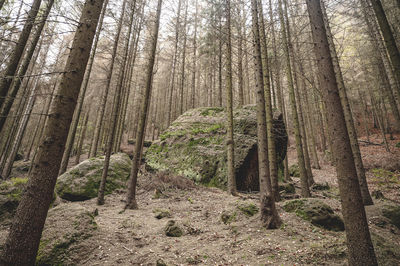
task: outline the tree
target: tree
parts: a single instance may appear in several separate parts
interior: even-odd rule
[[[328,21],[328,17],[323,2],[321,2],[321,7],[323,14],[326,30],[327,38],[332,57],[332,61],[336,75],[336,79],[340,96],[348,132],[356,168],[362,195],[364,205],[374,205],[368,189],[364,167],[358,142],[358,139],[350,106],[342,73],[332,35]]]
[[[136,200],[136,193],[137,177],[139,169],[143,146],[144,137],[145,135],[146,121],[147,119],[153,79],[153,72],[155,59],[159,28],[161,12],[162,0],[158,0],[157,12],[152,35],[152,40],[148,64],[146,74],[146,78],[145,89],[141,105],[140,118],[138,123],[134,154],[130,176],[129,185],[125,209],[137,209],[138,207]]]
[[[97,205],[104,205],[104,199],[105,189],[109,166],[112,150],[117,128],[118,120],[118,116],[121,108],[122,88],[123,82],[125,69],[127,64],[127,60],[129,49],[131,31],[132,31],[133,20],[135,12],[136,0],[132,4],[132,8],[129,23],[129,29],[127,35],[127,39],[125,43],[124,54],[122,60],[123,67],[120,69],[121,73],[119,75],[118,81],[114,98],[113,109],[112,109],[110,125],[111,124],[110,134],[108,137],[108,141],[106,145],[106,149],[101,181],[98,193]]]
[[[226,137],[227,155],[227,162],[228,192],[233,195],[237,195],[236,186],[236,181],[234,165],[234,146],[233,123],[233,103],[232,64],[232,54],[231,31],[231,4],[230,0],[225,0],[226,18],[227,18],[226,25],[226,56],[227,60],[226,71],[226,83],[225,87],[227,100],[226,106],[227,118],[227,133]]]
[[[289,96],[294,126],[295,137],[298,162],[300,172],[301,188],[301,193],[303,197],[310,197],[310,193],[308,181],[308,175],[306,170],[303,150],[303,146],[301,138],[300,128],[299,117],[297,110],[297,106],[296,102],[294,85],[292,73],[292,67],[290,51],[289,46],[289,39],[287,35],[287,30],[285,25],[285,21],[283,13],[282,0],[279,0],[278,3],[280,22],[281,20],[281,27],[283,43],[283,47],[286,63],[286,72],[289,91]]]
[[[34,265],[42,231],[50,204],[52,200],[55,186],[66,140],[73,113],[88,60],[98,20],[103,4],[103,0],[87,0],[83,7],[81,17],[78,25],[67,61],[64,72],[60,81],[58,92],[52,104],[51,112],[44,130],[44,136],[34,163],[28,183],[17,210],[0,259],[0,265]]]
[[[33,36],[32,37],[32,41],[27,51],[25,56],[22,61],[18,73],[17,77],[15,77],[11,87],[9,91],[9,94],[2,106],[0,116],[0,133],[2,130],[5,122],[17,94],[24,79],[24,77],[29,67],[32,58],[35,51],[44,27],[48,16],[54,3],[54,0],[47,1],[48,2],[40,21],[40,22]]]
[[[41,0],[35,0],[32,5],[25,23],[16,45],[11,55],[8,63],[6,68],[2,74],[3,77],[0,80],[0,108],[2,108],[4,101],[5,97],[9,91],[11,83],[17,70],[20,60],[23,55],[24,50],[30,35],[30,33],[33,27],[35,19],[40,8]]]
[[[393,35],[390,25],[388,21],[380,0],[370,0],[382,33],[386,49],[389,55],[393,68],[394,75],[398,85],[400,83],[400,53]],[[398,95],[400,95],[400,91],[398,91]]]
[[[320,0],[307,0],[307,7],[311,25],[314,47],[314,51],[318,68],[318,76],[321,87],[322,97],[325,103],[328,122],[328,130],[332,143],[332,150],[335,160],[335,164],[337,173],[343,214],[346,231],[349,260],[349,265],[378,265],[371,240],[367,221],[352,151],[349,136],[347,131],[345,118],[339,94],[338,84],[337,84],[331,55],[321,8]]]
[[[258,17],[258,5],[257,0],[251,0],[252,18],[252,24],[254,55],[254,62],[256,73],[256,85],[257,107],[257,136],[258,142],[257,146],[258,152],[259,177],[260,191],[260,202],[261,222],[265,228],[270,229],[278,228],[282,224],[276,209],[274,197],[272,193],[268,155],[268,147],[266,117],[264,87],[260,37]]]

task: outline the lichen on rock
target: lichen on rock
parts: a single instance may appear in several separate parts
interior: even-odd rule
[[[227,184],[226,169],[227,165],[226,146],[226,115],[222,107],[203,107],[190,110],[178,117],[167,130],[160,135],[160,139],[152,143],[144,157],[149,168],[159,171],[168,171],[174,174],[182,175],[200,184],[225,189]],[[255,191],[259,189],[258,180],[257,130],[256,108],[253,104],[234,110],[234,132],[235,154],[235,171],[238,189],[242,191]],[[278,111],[274,113],[274,131],[276,135],[275,141],[277,149],[278,166],[283,167],[282,162],[286,155],[287,136],[282,116]]]
[[[82,201],[97,197],[97,195],[103,169],[104,157],[98,157],[94,158],[91,158],[82,162],[69,170],[58,178],[56,189],[57,194],[63,199],[71,201]],[[105,192],[105,194],[109,194],[117,189],[126,187],[126,182],[129,176],[131,161],[128,155],[123,153],[119,153],[111,156]]]

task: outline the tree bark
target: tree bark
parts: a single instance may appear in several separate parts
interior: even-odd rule
[[[146,85],[141,106],[140,118],[138,122],[137,133],[135,145],[134,158],[133,158],[128,191],[125,209],[137,209],[138,207],[136,199],[136,193],[137,177],[139,169],[143,146],[142,145],[144,140],[146,123],[148,112],[151,94],[152,85],[153,77],[153,72],[155,59],[159,28],[161,11],[162,0],[158,0],[158,3],[156,16],[156,20],[154,24],[150,56],[146,74]]]
[[[29,38],[33,25],[41,4],[41,0],[34,0],[34,1],[30,10],[26,21],[18,40],[16,45],[11,55],[8,63],[2,75],[3,76],[0,80],[0,108],[2,108],[5,98],[9,90],[15,74],[17,70],[20,60],[23,55],[25,47]]]
[[[266,118],[266,110],[264,90],[264,79],[262,63],[260,36],[258,16],[259,14],[257,0],[251,0],[252,20],[253,43],[254,49],[254,62],[256,73],[256,85],[257,107],[257,115],[258,161],[259,173],[261,222],[265,228],[270,229],[278,228],[282,222],[277,212],[271,184],[268,154],[268,146]]]
[[[321,86],[322,96],[327,108],[328,129],[332,144],[332,151],[335,158],[341,201],[347,239],[349,265],[377,265],[377,261],[374,253],[374,249],[371,241],[360,189],[350,141],[346,126],[345,117],[339,94],[339,90],[335,75],[334,68],[331,56],[320,3],[320,0],[307,0],[307,7],[310,19],[314,46],[314,51],[317,61],[319,71],[318,76]]]
[[[82,14],[74,39],[61,81],[60,81],[58,93],[53,102],[50,115],[44,131],[44,137],[40,147],[24,194],[18,207],[0,260],[0,264],[7,265],[34,265],[41,235],[49,207],[53,197],[54,189],[63,152],[73,114],[76,104],[85,69],[89,56],[99,16],[102,8],[103,0],[87,0],[83,7]]]

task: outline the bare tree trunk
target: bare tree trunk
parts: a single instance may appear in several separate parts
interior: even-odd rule
[[[268,157],[269,163],[270,177],[272,188],[272,194],[275,201],[280,201],[277,166],[276,157],[275,140],[273,128],[273,115],[272,110],[271,89],[269,64],[268,57],[267,40],[265,34],[264,16],[263,11],[262,4],[261,0],[258,0],[258,21],[260,25],[260,31],[259,29],[260,38],[263,73],[264,79],[263,81],[266,106],[266,121],[268,141]]]
[[[257,106],[257,122],[258,154],[259,179],[260,189],[260,198],[261,222],[265,228],[270,229],[278,228],[282,222],[277,212],[271,184],[268,154],[268,147],[266,117],[266,110],[264,90],[263,69],[262,64],[260,36],[258,17],[258,5],[257,0],[251,0],[252,18],[252,25],[254,54],[254,62],[256,73],[256,84]]]
[[[296,148],[300,173],[301,187],[301,193],[303,197],[309,197],[311,196],[309,188],[307,171],[306,170],[302,143],[301,139],[299,119],[297,111],[297,107],[296,103],[292,72],[292,67],[290,54],[290,50],[288,44],[288,40],[287,31],[283,14],[282,4],[282,0],[279,0],[279,14],[281,22],[283,44],[284,48],[284,52],[287,64],[286,69],[289,91],[289,96],[291,105],[294,127],[296,144]]]
[[[103,2],[102,0],[88,0],[83,7],[82,14],[74,39],[61,81],[56,99],[52,105],[51,114],[45,127],[43,142],[42,142],[37,156],[24,194],[17,209],[15,217],[5,244],[4,249],[1,255],[0,264],[5,265],[34,265],[41,235],[49,207],[53,197],[54,189],[58,173],[69,128],[87,63]]]
[[[317,61],[319,72],[319,80],[322,86],[322,96],[326,106],[328,117],[328,128],[332,143],[332,151],[335,158],[342,208],[346,232],[349,257],[349,265],[378,265],[371,240],[367,221],[355,165],[348,132],[347,133],[345,117],[339,94],[339,89],[336,80],[334,68],[331,56],[320,3],[320,0],[307,0],[307,6],[310,19],[314,45],[314,51]]]
[[[130,37],[131,34],[134,15],[134,7],[136,4],[136,0],[134,0],[133,7],[131,13],[128,32],[124,50],[124,54],[122,59],[123,65],[121,68],[114,98],[114,102],[112,111],[110,124],[111,128],[109,133],[104,162],[101,181],[98,192],[97,205],[103,205],[104,203],[105,188],[106,184],[109,166],[113,145],[115,138],[118,120],[118,116],[120,112],[121,105],[122,91],[122,86],[124,78],[124,74],[127,63],[128,51],[129,51]],[[121,21],[124,19],[121,17]],[[135,144],[138,145],[138,143]]]
[[[121,33],[127,0],[123,0],[122,8],[120,17],[115,37],[111,58],[110,67],[108,71],[107,76],[106,86],[102,96],[101,102],[99,107],[98,116],[96,120],[96,124],[94,132],[92,147],[90,154],[93,157],[95,157],[97,153],[98,145],[102,123],[107,102],[108,95],[111,83],[111,80],[115,63],[116,56]]]
[[[382,33],[385,45],[387,51],[394,70],[394,76],[398,84],[400,84],[400,53],[395,41],[390,25],[387,19],[386,15],[382,6],[381,0],[370,0],[373,8]],[[398,95],[400,95],[400,91],[398,91]]]
[[[135,145],[134,157],[132,163],[129,185],[125,209],[137,209],[138,207],[136,200],[136,193],[137,177],[139,169],[143,146],[142,145],[144,140],[146,123],[148,112],[151,94],[153,75],[153,71],[155,59],[159,28],[161,11],[162,0],[158,0],[158,4],[157,8],[156,19],[154,25],[151,47],[149,60],[147,68],[146,77],[146,85],[141,106],[141,114],[140,118],[138,122],[137,133]]]
[[[227,162],[228,192],[233,195],[237,195],[236,181],[234,163],[234,146],[233,123],[233,102],[232,61],[232,55],[231,32],[231,5],[230,0],[225,0],[226,18],[227,18],[226,27],[226,57],[227,61],[226,70],[226,94],[227,104],[226,108],[227,114],[227,133],[226,137],[227,155]]]
[[[0,80],[0,108],[2,108],[4,101],[5,97],[9,90],[15,74],[17,70],[20,60],[23,55],[24,51],[26,45],[36,17],[40,7],[41,0],[34,0],[30,10],[26,21],[18,40],[16,45],[11,55],[8,63],[2,75],[3,76]]]
[[[8,97],[5,100],[1,109],[0,118],[0,132],[2,131],[5,121],[8,115],[13,103],[15,98],[24,79],[24,77],[29,67],[31,60],[32,59],[41,35],[43,29],[46,23],[47,18],[54,3],[54,0],[50,0],[47,4],[46,8],[42,16],[41,15],[41,20],[35,32],[30,45],[21,63],[20,69],[18,71],[17,77],[14,78],[10,89]],[[41,46],[39,44],[39,49]]]
[[[373,205],[373,202],[369,192],[364,168],[359,147],[357,134],[355,129],[353,117],[351,112],[349,100],[348,99],[345,85],[335,46],[333,41],[333,37],[330,28],[324,4],[321,1],[321,7],[325,23],[327,39],[328,41],[336,77],[336,80],[342,105],[350,141],[356,169],[359,182],[364,205]]]

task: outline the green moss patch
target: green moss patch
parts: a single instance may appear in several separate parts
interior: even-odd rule
[[[247,216],[249,217],[253,216],[258,213],[259,209],[255,204],[251,203],[245,203],[237,206],[238,209]]]
[[[333,211],[331,207],[319,200],[313,199],[300,199],[289,201],[284,204],[283,209],[288,212],[294,212],[298,216],[307,221],[309,221],[314,225],[321,227],[328,230],[335,231],[344,231],[344,224],[342,219],[337,215]]]

